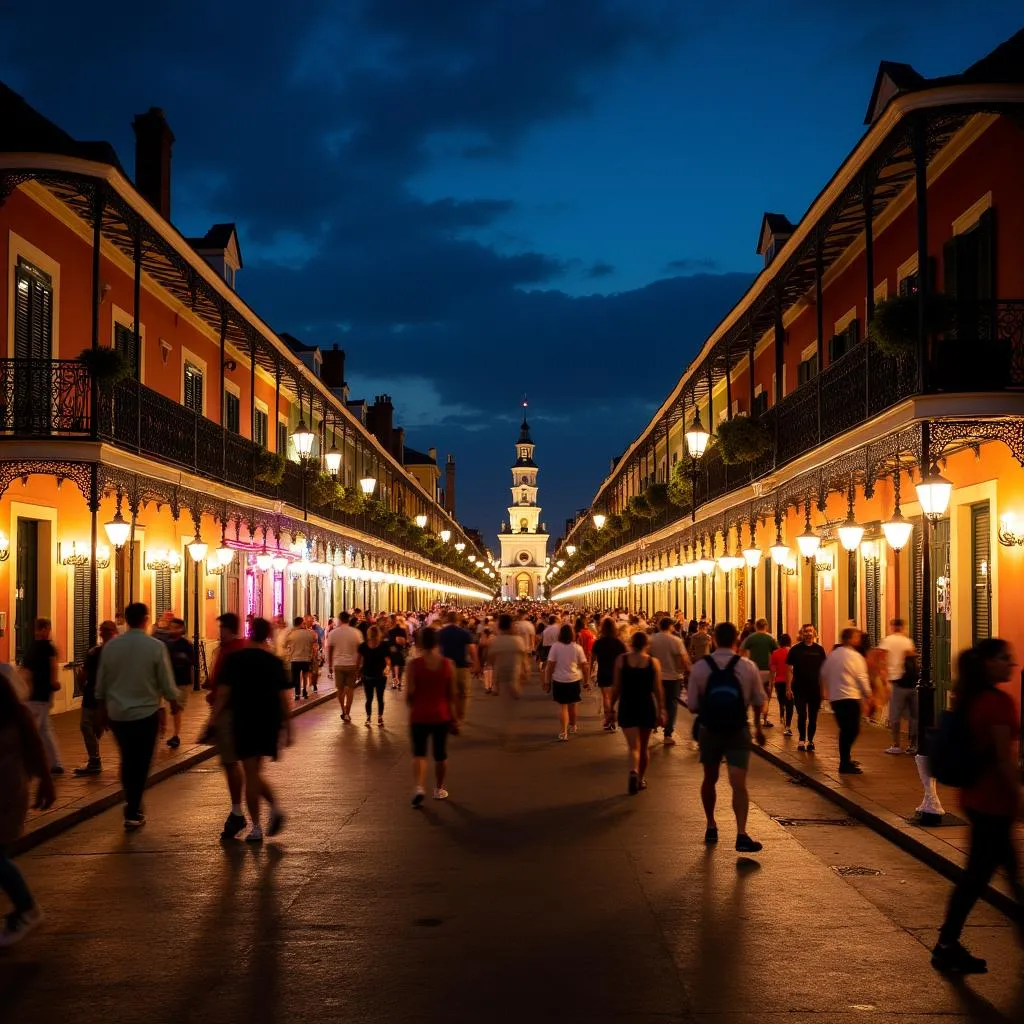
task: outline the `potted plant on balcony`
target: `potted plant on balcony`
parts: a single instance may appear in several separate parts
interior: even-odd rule
[[[670,482],[667,488],[668,499],[676,507],[689,510],[693,502],[693,483],[682,462],[677,462],[673,468]]]
[[[96,348],[91,347],[83,349],[78,358],[88,369],[91,376],[100,384],[114,384],[127,378],[131,373],[131,367],[128,361],[116,348],[101,346]]]
[[[328,508],[333,508],[339,504],[344,495],[344,490],[333,475],[326,473],[318,473],[309,485],[308,493],[310,501],[313,505]]]
[[[919,299],[916,294],[894,296],[877,303],[869,325],[869,337],[880,353],[896,357],[912,353],[916,347],[918,335]],[[944,294],[932,294],[927,297],[925,307],[925,332],[930,336],[947,333],[955,326],[955,310],[953,302]]]
[[[651,519],[655,513],[644,494],[638,494],[629,499],[627,507],[631,515],[636,518],[643,519]]]
[[[279,486],[284,479],[286,461],[283,455],[261,448],[257,455],[256,466],[256,479],[272,486]]]
[[[363,496],[357,488],[353,487],[346,489],[344,494],[340,501],[339,506],[342,511],[351,514],[360,514],[365,511],[366,501]]]
[[[740,414],[721,422],[717,428],[717,439],[723,463],[733,465],[756,462],[772,450],[772,438],[763,423],[744,414]]]
[[[663,511],[669,507],[670,503],[668,495],[668,485],[665,483],[656,482],[649,485],[643,495],[652,509],[655,513]]]
[[[625,529],[622,515],[615,513],[608,515],[602,532],[606,532],[610,536],[619,536]]]

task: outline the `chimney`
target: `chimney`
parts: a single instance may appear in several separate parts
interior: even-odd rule
[[[345,375],[345,351],[339,348],[338,344],[333,344],[331,349],[322,351],[322,360],[320,377],[323,383],[338,397],[344,400],[343,392],[346,388]]]
[[[162,110],[152,106],[147,113],[136,115],[133,124],[136,140],[135,169],[135,185],[144,198],[158,211],[165,220],[170,220],[171,198],[171,151],[175,139]]]
[[[403,427],[397,427],[394,433],[394,447],[392,451],[393,456],[400,465],[404,465],[405,431]]]
[[[380,443],[388,452],[392,452],[393,444],[393,405],[391,396],[384,394],[375,396],[373,405],[367,409],[367,427]]]
[[[445,506],[450,516],[455,517],[456,479],[455,481],[456,468],[454,456],[450,453],[447,458],[445,470],[445,492],[446,502]]]

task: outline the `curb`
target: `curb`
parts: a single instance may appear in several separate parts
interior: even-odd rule
[[[10,847],[11,855],[17,856],[29,851],[50,839],[99,814],[123,802],[123,790],[119,788],[82,806],[75,808],[20,837]],[[188,755],[172,764],[165,765],[150,773],[146,783],[146,790],[176,774],[184,772],[218,755],[216,745],[209,745]],[[294,718],[337,699],[336,690],[331,691],[292,708],[289,717]]]
[[[752,749],[754,753],[840,807],[857,820],[954,883],[958,882],[966,873],[963,867],[922,841],[820,779],[808,774],[766,748],[753,744]],[[981,895],[984,900],[1011,919],[1016,920],[1019,913],[1018,905],[1011,896],[990,884]]]

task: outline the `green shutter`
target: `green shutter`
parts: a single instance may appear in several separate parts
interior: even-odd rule
[[[991,520],[989,502],[985,501],[971,506],[972,591],[972,644],[991,637],[991,579],[990,540]]]
[[[90,581],[90,565],[75,565],[73,579],[73,656],[71,660],[76,664],[83,664],[87,653],[90,647],[89,624],[90,603],[89,599]]]

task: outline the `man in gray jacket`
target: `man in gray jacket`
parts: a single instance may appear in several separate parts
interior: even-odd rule
[[[168,700],[172,714],[179,713],[178,694],[166,645],[145,632],[149,617],[147,605],[132,602],[125,610],[127,631],[105,643],[100,661],[96,686],[97,716],[99,727],[109,720],[121,757],[120,779],[125,794],[124,827],[130,832],[146,824],[142,809],[142,797],[151,764],[158,731],[158,712],[161,696]]]

